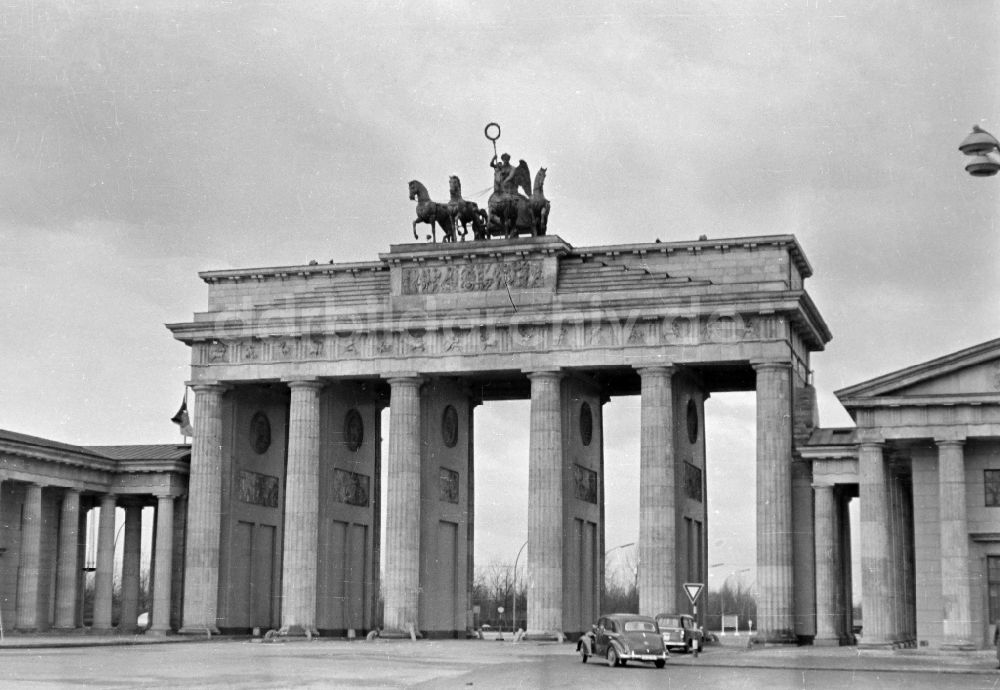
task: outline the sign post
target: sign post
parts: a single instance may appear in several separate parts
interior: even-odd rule
[[[688,598],[692,606],[692,614],[695,619],[695,625],[697,625],[697,601],[704,587],[703,583],[684,583],[683,587]],[[701,644],[697,638],[694,638],[695,645],[692,647],[696,658],[699,653]]]

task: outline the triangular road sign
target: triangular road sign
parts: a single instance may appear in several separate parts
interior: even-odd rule
[[[693,606],[697,601],[703,588],[703,583],[684,583],[683,586],[688,597]]]

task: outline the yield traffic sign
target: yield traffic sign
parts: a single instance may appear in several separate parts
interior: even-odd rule
[[[688,597],[693,606],[697,601],[703,588],[703,583],[684,583],[683,586]]]

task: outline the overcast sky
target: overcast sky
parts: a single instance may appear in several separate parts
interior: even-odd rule
[[[816,272],[807,285],[835,338],[813,361],[824,426],[851,424],[831,391],[1000,335],[998,218],[1000,179],[970,179],[956,146],[976,122],[1000,135],[998,2],[607,2],[441,3],[219,2],[14,2],[0,9],[0,427],[78,444],[175,442],[180,438],[171,423],[189,374],[189,351],[163,327],[205,308],[207,291],[198,270],[374,259],[391,244],[409,241],[413,213],[406,182],[421,179],[435,198],[446,199],[448,175],[460,175],[468,199],[492,184],[485,123],[501,123],[500,149],[549,170],[545,188],[553,208],[548,230],[576,246],[794,232]],[[745,524],[753,509],[753,482],[753,397],[717,395],[710,403],[709,472],[713,516],[711,561],[742,567],[753,560]],[[528,440],[510,436],[511,419],[528,421],[525,404],[479,408],[479,560],[510,559],[525,538],[526,497],[484,517],[487,490],[526,485],[526,471],[503,476],[504,458],[491,455],[502,437],[511,463],[525,464]],[[638,401],[625,399],[608,405],[609,547],[636,539]]]

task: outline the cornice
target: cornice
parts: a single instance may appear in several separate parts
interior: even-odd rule
[[[980,394],[959,394],[937,395],[864,397],[841,397],[838,391],[838,397],[845,408],[863,409],[876,408],[895,408],[940,406],[944,407],[965,406],[1000,405],[1000,393]]]
[[[209,284],[215,284],[227,282],[255,281],[259,282],[268,279],[286,279],[292,277],[303,277],[307,278],[314,275],[328,275],[340,273],[348,273],[352,274],[388,272],[389,266],[382,262],[332,263],[322,264],[313,264],[294,266],[270,267],[205,271],[198,274],[203,281]]]

